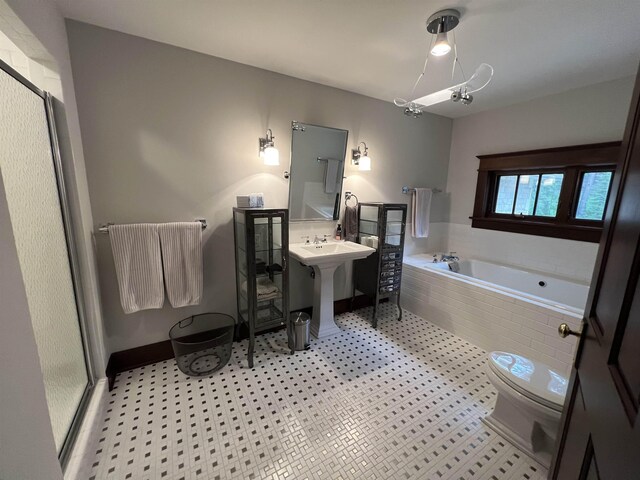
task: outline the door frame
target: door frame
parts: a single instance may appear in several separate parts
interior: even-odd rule
[[[84,300],[75,235],[74,222],[70,210],[55,120],[53,98],[51,94],[40,89],[4,61],[0,60],[0,69],[37,95],[43,100],[48,129],[51,150],[65,238],[71,277],[73,288],[87,376],[88,380],[76,411],[58,456],[63,472],[65,471],[74,445],[79,433],[96,381],[95,369],[89,349],[90,341],[90,335],[86,320]]]

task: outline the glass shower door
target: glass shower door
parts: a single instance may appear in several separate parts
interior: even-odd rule
[[[57,145],[50,135],[51,118],[47,116],[48,98],[9,68],[0,63],[0,179],[3,183],[19,260],[42,371],[46,396],[56,447],[60,454],[84,395],[90,384],[76,298],[76,291],[68,246],[68,226],[65,222],[64,197],[59,190],[62,185],[54,160],[53,148]]]

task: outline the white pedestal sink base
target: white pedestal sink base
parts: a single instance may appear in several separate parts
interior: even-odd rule
[[[333,298],[333,278],[336,268],[346,262],[367,257],[375,251],[373,248],[351,242],[319,242],[300,244],[290,244],[289,249],[290,255],[304,265],[312,266],[315,272],[314,291],[313,314],[309,331],[317,338],[322,339],[341,332],[334,319]]]
[[[343,262],[319,266],[313,266],[316,278],[314,284],[313,316],[311,321],[310,330],[312,335],[319,339],[325,338],[341,332],[340,328],[336,324],[334,318],[333,289],[333,276],[337,267]]]

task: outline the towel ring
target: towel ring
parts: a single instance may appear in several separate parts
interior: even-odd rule
[[[357,206],[359,202],[358,197],[350,192],[345,192],[345,205],[348,206],[348,202],[351,198],[355,198],[356,204],[353,206]]]

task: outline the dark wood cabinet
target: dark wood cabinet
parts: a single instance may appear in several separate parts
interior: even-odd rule
[[[375,253],[364,259],[354,261],[354,273],[353,298],[357,290],[370,297],[374,304],[372,323],[377,328],[377,313],[379,302],[384,299],[395,299],[398,309],[398,320],[402,319],[402,311],[400,307],[401,278],[407,208],[407,204],[375,203],[359,203],[358,208],[359,227],[358,242],[376,249]]]

